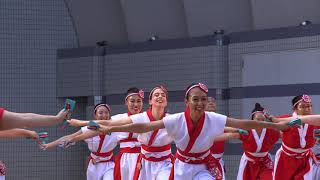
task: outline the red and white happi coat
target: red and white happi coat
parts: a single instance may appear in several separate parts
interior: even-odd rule
[[[137,163],[136,170],[134,176],[134,180],[162,179],[167,180],[169,179],[173,165],[172,166],[173,160],[173,156],[171,153],[171,144],[173,140],[168,134],[166,129],[159,129],[151,132],[143,133],[138,135],[138,140],[141,144],[141,152],[138,158]],[[146,112],[130,116],[133,123],[149,123],[155,120],[152,114],[152,110],[148,109]]]
[[[268,152],[278,140],[280,136],[280,133],[274,129],[264,128],[259,135],[255,129],[248,131],[249,135],[240,135],[240,139],[243,143],[244,152],[241,159],[238,172],[237,180],[258,180],[256,179],[264,180],[268,180],[272,179],[273,163]]]
[[[315,143],[314,133],[314,129],[318,129],[318,127],[312,125],[304,124],[297,127],[292,127],[282,131],[282,145],[276,154],[275,159],[275,164],[273,178],[275,180],[292,180],[290,179],[299,180],[312,180],[312,167],[314,156],[311,150]],[[290,115],[279,116],[282,117],[290,117]],[[292,116],[296,116],[295,112]]]
[[[215,137],[223,133],[226,122],[227,117],[223,115],[212,112],[204,112],[198,121],[196,127],[194,127],[191,119],[190,114],[189,108],[187,108],[186,112],[166,116],[163,120],[166,129],[169,135],[173,138],[178,150],[177,150],[175,163],[174,164],[174,179],[177,180],[209,179],[222,179],[221,174],[218,174],[216,166],[216,161],[210,154],[210,148],[213,144],[214,138]]]
[[[113,149],[117,146],[117,142],[118,142],[116,133],[112,133],[111,135],[100,135],[90,138],[84,140],[87,144],[88,148],[91,152],[89,156],[89,161],[87,171],[87,179],[90,180],[99,180],[105,177],[106,178],[113,178],[114,170],[113,153]],[[82,133],[86,133],[87,131],[91,131],[86,127],[82,127],[81,129]]]
[[[119,132],[118,134],[117,132],[118,140],[120,143],[120,151],[116,158],[115,159],[115,169],[114,167],[115,175],[115,180],[132,180],[134,175],[136,164],[139,154],[141,150],[140,148],[140,144],[137,139],[138,135],[139,134],[133,133],[123,132]],[[127,117],[131,116],[130,112],[126,113],[120,114],[118,114],[111,117],[111,120],[115,121],[119,119],[127,118]]]

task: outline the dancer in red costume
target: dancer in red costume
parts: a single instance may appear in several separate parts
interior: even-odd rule
[[[319,127],[312,125],[308,124],[304,124],[298,127],[292,127],[281,132],[283,133],[282,138],[283,142],[281,147],[278,151],[275,157],[275,162],[274,173],[273,180],[312,180],[312,174],[313,154],[311,150],[315,143],[314,133],[314,129],[317,129]],[[279,117],[282,118],[289,117],[298,118],[298,116],[305,116],[304,118],[308,117],[304,115],[308,115],[312,114],[312,104],[310,96],[306,95],[300,95],[292,98],[292,107],[293,111],[292,115],[286,115]]]
[[[243,143],[244,152],[241,159],[238,173],[237,180],[271,180],[272,178],[273,167],[273,163],[270,157],[269,151],[278,140],[280,136],[280,132],[276,130],[268,128],[261,129],[255,129],[249,130],[247,135],[241,134],[240,139]],[[265,121],[266,117],[265,116],[264,108],[258,103],[256,103],[251,115],[251,119],[257,121]]]

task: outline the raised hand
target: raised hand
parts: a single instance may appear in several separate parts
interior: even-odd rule
[[[37,132],[33,131],[29,131],[28,135],[29,133],[29,138],[37,140],[38,138],[39,140],[39,136]]]
[[[43,144],[43,143],[39,141],[39,143],[38,144],[40,149],[44,151],[46,151],[49,147],[49,145],[47,144]]]
[[[58,122],[62,122],[69,117],[67,116],[70,116],[70,110],[67,110],[63,109],[56,115]]]
[[[265,117],[265,121],[270,122],[277,122],[275,117],[274,116],[269,114],[266,112],[264,114]]]
[[[100,125],[100,128],[97,130],[101,133],[99,134],[103,134],[106,135],[104,134],[111,135],[111,130],[110,126],[108,126]]]
[[[76,144],[74,143],[76,142],[72,142],[71,139],[66,139],[62,141],[58,146],[66,149]]]
[[[86,125],[83,125],[83,121],[75,119],[70,119],[72,120],[67,120],[67,121],[69,124],[69,126],[77,127],[84,126]]]

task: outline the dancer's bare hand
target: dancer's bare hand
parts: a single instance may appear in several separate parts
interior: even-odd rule
[[[28,137],[32,139],[36,139],[34,140],[39,139],[39,136],[37,132],[33,131],[29,131],[28,135],[29,133],[29,136]]]
[[[102,124],[98,130],[100,133],[101,134],[107,135],[106,134],[110,135],[111,134],[111,130],[110,126],[104,126]]]
[[[70,110],[67,110],[63,109],[56,115],[58,122],[63,122],[66,118],[67,120],[69,115],[70,116],[71,112],[70,114]]]
[[[70,126],[77,127],[84,126],[83,123],[83,121],[75,119],[70,119],[72,120],[67,120],[67,122],[68,122]]]
[[[75,145],[75,141],[74,143],[71,138],[67,138],[65,139],[61,142],[60,147],[62,147],[66,149],[74,145]]]
[[[40,142],[38,144],[40,149],[44,151],[46,151],[49,147],[49,145],[48,144],[44,144]]]

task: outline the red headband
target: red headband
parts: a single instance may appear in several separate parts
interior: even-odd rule
[[[94,108],[94,112],[96,112],[98,108],[102,106],[107,108],[110,113],[111,111],[111,107],[110,109],[109,105],[105,104],[100,104]]]
[[[162,86],[157,86],[152,89],[149,95],[149,101],[152,97],[153,92],[157,89],[160,89],[164,91],[166,95],[168,95],[168,91],[167,90],[164,86],[160,85]]]
[[[133,95],[137,95],[141,98],[144,99],[144,92],[141,88],[138,93],[129,93],[125,98],[125,100],[129,99],[127,98]]]
[[[208,89],[206,85],[202,83],[198,83],[196,84],[195,84],[188,88],[185,94],[185,98],[187,98],[187,96],[190,90],[196,87],[198,87],[207,94],[208,93]]]
[[[311,97],[308,95],[304,95],[306,94],[302,95],[301,99],[294,104],[293,107],[295,107],[298,103],[302,102],[302,101],[307,103],[311,103]]]

